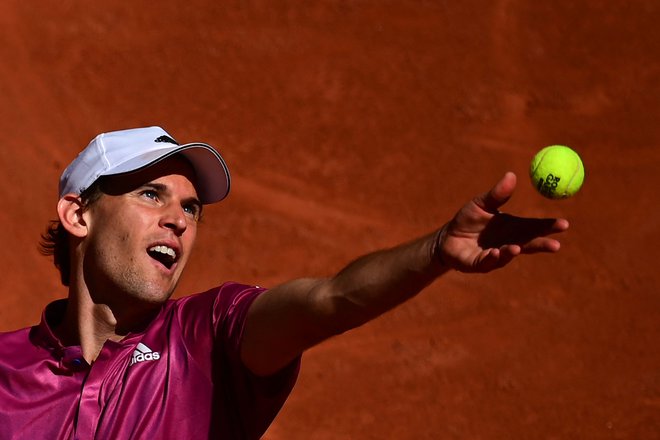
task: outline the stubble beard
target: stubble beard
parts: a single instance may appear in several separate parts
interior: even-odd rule
[[[140,308],[145,306],[149,308],[161,305],[171,297],[179,281],[179,274],[172,274],[170,279],[157,271],[156,267],[151,267],[143,261],[138,262],[133,258],[122,258],[102,252],[100,256],[101,264],[97,268],[87,271],[89,275],[87,284],[94,303],[104,303],[114,308],[136,307]]]

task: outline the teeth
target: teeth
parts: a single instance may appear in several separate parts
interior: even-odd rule
[[[176,252],[171,248],[167,246],[161,245],[156,246],[152,247],[148,250],[151,252],[157,252],[162,254],[169,255],[172,259],[176,258]]]

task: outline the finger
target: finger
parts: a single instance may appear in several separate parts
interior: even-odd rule
[[[553,226],[553,232],[562,232],[567,230],[570,226],[568,220],[562,218],[558,218]]]
[[[559,241],[555,239],[547,237],[539,237],[530,241],[522,246],[521,249],[522,253],[529,254],[546,252],[551,254],[560,250],[561,245]]]
[[[568,221],[562,218],[558,219],[550,218],[545,218],[541,219],[528,219],[519,222],[515,225],[519,234],[519,243],[525,243],[532,242],[537,238],[542,238],[553,234],[557,234],[566,231],[568,228]]]
[[[483,251],[477,261],[477,265],[475,267],[475,271],[482,273],[486,273],[492,271],[498,267],[498,261],[500,257],[500,253],[499,249],[495,248],[491,248]]]
[[[520,254],[520,247],[516,245],[508,245],[500,248],[493,248],[482,251],[482,254],[478,260],[478,264],[475,268],[477,272],[486,273],[504,266],[510,262],[515,257]]]
[[[531,243],[538,238],[565,231],[569,227],[568,223],[565,219],[543,218],[524,218],[501,213],[495,215],[491,220],[478,239],[479,245],[483,248],[499,248],[505,245],[510,244],[526,245]]]
[[[515,244],[511,244],[500,247],[500,252],[501,256],[500,259],[506,259],[508,263],[515,257],[522,253],[522,246]]]
[[[515,188],[517,179],[515,174],[511,172],[507,172],[495,185],[491,190],[475,198],[474,200],[477,205],[486,211],[492,213],[496,213],[499,208],[509,200],[513,193]]]
[[[510,225],[519,235],[519,240],[531,240],[537,236],[541,237],[566,231],[569,227],[568,221],[564,219],[550,218],[524,218],[509,216],[512,220]]]
[[[491,270],[496,269],[502,268],[508,264],[517,256],[521,253],[521,247],[517,245],[505,245],[498,249],[491,250],[490,255],[497,256],[496,260],[493,261]]]

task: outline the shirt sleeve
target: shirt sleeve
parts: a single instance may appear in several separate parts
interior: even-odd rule
[[[215,388],[217,407],[232,412],[229,416],[235,426],[232,438],[260,438],[277,414],[292,390],[298,375],[300,364],[300,358],[296,359],[286,367],[272,375],[263,377],[252,374],[243,364],[240,358],[240,349],[248,310],[253,301],[267,289],[235,283],[226,283],[219,287],[199,295],[199,302],[211,305],[212,315],[209,330],[213,333],[211,364],[211,378]],[[204,339],[199,328],[207,326],[199,321],[194,325],[197,341]]]

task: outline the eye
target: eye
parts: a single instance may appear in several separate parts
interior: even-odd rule
[[[156,191],[150,189],[142,191],[141,195],[144,197],[154,200],[158,200],[158,194]]]
[[[201,209],[198,205],[194,204],[190,204],[188,205],[184,205],[182,209],[183,209],[184,212],[188,214],[196,220],[200,220],[199,219],[201,215]]]

